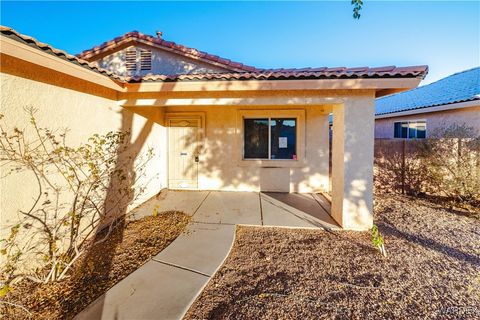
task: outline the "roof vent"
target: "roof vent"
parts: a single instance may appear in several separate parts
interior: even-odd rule
[[[163,32],[159,31],[156,31],[157,38],[160,39],[162,38]]]
[[[126,51],[126,55],[125,60],[126,58],[126,70],[129,72],[136,71],[137,65],[137,54],[135,49],[130,49]]]

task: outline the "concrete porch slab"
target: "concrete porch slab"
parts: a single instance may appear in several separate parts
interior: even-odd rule
[[[209,277],[154,261],[150,261],[118,283],[74,318],[78,320],[135,319],[181,319],[201,288],[205,285]]]
[[[329,204],[309,194],[298,194],[203,191],[167,191],[148,201],[136,210],[136,218],[151,215],[156,205],[160,211],[178,210],[194,216],[185,232],[175,239],[170,245],[144,265],[118,283],[79,314],[74,319],[181,319],[202,289],[229,253],[235,234],[236,224],[320,228],[339,228],[324,208]]]
[[[197,222],[202,222],[226,224],[240,224],[261,225],[260,205],[259,194],[255,192],[230,192],[212,191],[192,219]]]
[[[187,213],[185,214],[193,215],[207,195],[208,195],[209,191],[195,191],[173,190],[168,190],[164,189],[156,196],[135,209],[131,211],[133,219],[139,219],[146,216],[152,215],[154,207],[158,206],[158,211],[181,211]]]
[[[218,267],[223,261],[228,254],[234,239],[235,229],[235,225],[230,225],[198,223],[193,222],[189,225],[186,231],[165,249],[153,258],[153,260],[180,266],[190,269],[212,276]]]
[[[263,218],[263,224],[266,226],[304,227],[312,228],[335,229],[339,229],[339,227],[326,211],[312,195],[308,194],[282,193],[261,193],[261,198]]]

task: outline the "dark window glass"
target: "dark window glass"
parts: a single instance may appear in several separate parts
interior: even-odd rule
[[[244,159],[268,159],[268,119],[244,119]]]
[[[401,138],[407,138],[408,136],[408,122],[402,122],[402,131]]]
[[[400,122],[395,122],[394,125],[394,138],[402,138],[402,123]]]
[[[416,126],[417,132],[417,138],[426,138],[426,122],[424,121],[419,121]]]
[[[408,133],[408,138],[415,138],[416,136],[416,123],[412,122],[410,124],[409,122]]]
[[[271,159],[290,159],[297,160],[296,149],[296,119],[277,118],[273,118],[270,123],[271,127]]]

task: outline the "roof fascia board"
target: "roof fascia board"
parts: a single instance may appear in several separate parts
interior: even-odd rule
[[[229,81],[202,81],[168,82],[158,82],[126,83],[126,92],[165,92],[228,91],[256,91],[299,90],[354,90],[363,89],[372,90],[395,89],[408,90],[417,87],[421,80],[420,78],[378,78],[376,79],[322,79],[300,80],[247,80],[241,81],[237,80]]]
[[[433,112],[446,111],[455,109],[459,109],[472,107],[476,107],[480,106],[480,100],[473,100],[475,101],[470,101],[450,104],[437,106],[422,108],[413,109],[404,111],[385,114],[375,116],[375,119],[382,119],[396,117],[406,116],[418,114],[429,113]]]
[[[4,54],[42,66],[62,73],[106,87],[112,89],[119,91],[125,91],[124,87],[115,81],[106,76],[87,69],[83,67],[70,62],[48,53],[42,51],[4,36],[0,36],[0,51]]]

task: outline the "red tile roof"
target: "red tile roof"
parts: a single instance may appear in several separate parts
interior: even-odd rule
[[[212,61],[222,61],[224,64],[228,62],[232,67],[240,67],[245,70],[222,73],[189,74],[173,75],[155,75],[151,74],[141,77],[126,77],[120,76],[108,70],[101,68],[94,64],[60,50],[54,48],[31,37],[21,34],[10,28],[4,26],[0,26],[0,34],[40,50],[104,75],[121,82],[142,82],[157,81],[161,82],[188,81],[229,80],[284,80],[307,79],[335,79],[358,78],[424,78],[428,71],[428,66],[421,66],[399,67],[391,66],[371,68],[365,67],[348,68],[344,67],[326,68],[328,67],[314,68],[274,69],[261,69],[247,66],[218,57],[197,51],[197,54],[202,55]],[[183,50],[196,50],[177,45],[174,43],[161,40],[163,44],[173,47],[179,47]],[[98,53],[101,49],[102,46],[91,49]]]
[[[82,59],[88,60],[99,55],[113,50],[128,43],[132,43],[141,42],[150,45],[162,48],[175,53],[192,58],[197,59],[223,67],[230,71],[235,72],[256,71],[257,68],[237,62],[204,52],[169,41],[164,40],[160,38],[149,35],[146,35],[137,31],[132,31],[114,39],[103,43],[93,48],[84,51],[76,56]]]
[[[280,80],[303,79],[335,79],[358,78],[401,78],[424,77],[428,71],[428,66],[419,66],[401,67],[389,66],[374,68],[365,67],[357,68],[348,68],[342,67],[330,68],[324,67],[320,68],[282,69],[262,69],[252,72],[230,73],[181,74],[182,75],[155,75],[151,74],[140,77],[131,77],[127,78],[127,82],[137,82],[160,81],[166,82],[181,81],[229,80]]]

